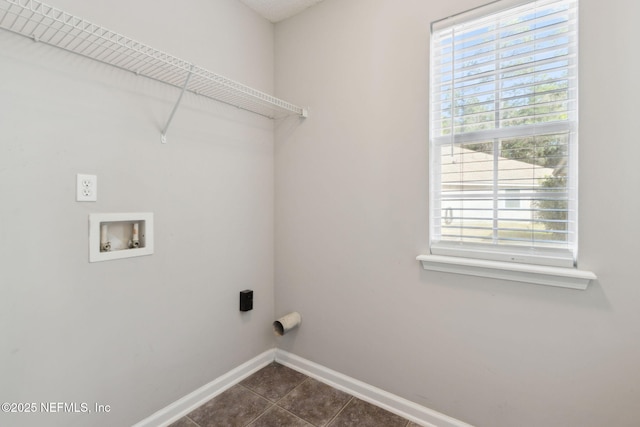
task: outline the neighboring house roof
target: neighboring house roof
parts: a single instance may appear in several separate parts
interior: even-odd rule
[[[476,189],[481,189],[485,187],[489,189],[493,187],[494,173],[493,169],[494,158],[492,154],[466,149],[459,146],[448,146],[442,148],[442,159],[441,163],[442,179],[442,184],[450,190],[472,187]],[[498,157],[498,186],[505,189],[533,189],[539,186],[541,179],[554,175],[554,169],[543,167],[520,161],[502,157]]]

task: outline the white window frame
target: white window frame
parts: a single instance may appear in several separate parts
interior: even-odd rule
[[[439,238],[440,234],[434,213],[441,206],[439,198],[441,143],[464,142],[475,135],[462,134],[446,137],[434,135],[433,128],[435,110],[432,95],[430,149],[430,254],[418,256],[425,269],[465,274],[580,289],[585,289],[590,281],[596,278],[593,273],[577,270],[577,93],[577,64],[574,64],[576,69],[574,86],[569,89],[576,92],[572,100],[575,104],[574,111],[567,121],[532,126],[529,135],[546,134],[552,131],[570,132],[571,141],[568,155],[571,186],[569,218],[572,236],[567,249],[531,247],[525,248],[512,247],[505,245],[492,245],[472,244],[448,241]],[[549,3],[551,0],[500,0],[479,8],[432,23],[432,33],[443,28],[449,28],[502,12],[527,3]],[[504,128],[492,132],[502,137],[512,137],[513,129]],[[432,67],[432,80],[435,75]],[[574,35],[577,39],[577,27]],[[432,55],[435,50],[432,44]]]

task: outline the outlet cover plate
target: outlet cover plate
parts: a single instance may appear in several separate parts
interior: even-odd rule
[[[97,201],[97,175],[77,174],[76,189],[76,200],[79,202],[93,202]]]

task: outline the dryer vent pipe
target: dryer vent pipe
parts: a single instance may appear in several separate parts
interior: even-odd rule
[[[275,335],[281,336],[285,334],[291,330],[299,326],[301,322],[301,315],[297,312],[292,312],[280,318],[273,323],[273,327]]]

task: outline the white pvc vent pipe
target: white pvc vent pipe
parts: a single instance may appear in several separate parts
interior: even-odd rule
[[[273,323],[273,327],[275,335],[281,336],[285,334],[291,330],[299,326],[301,322],[301,315],[297,312],[292,312],[280,318]]]

